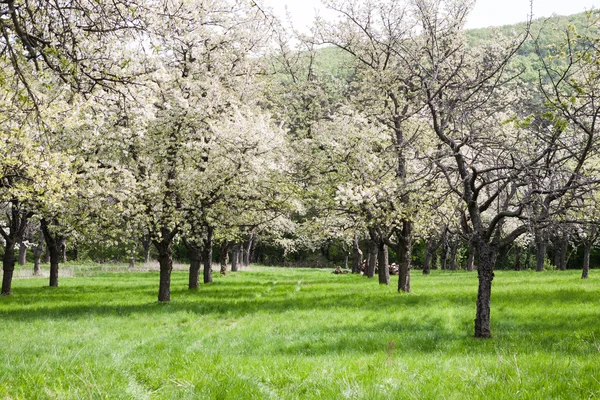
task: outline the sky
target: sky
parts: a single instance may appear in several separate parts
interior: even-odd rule
[[[468,19],[466,28],[479,28],[504,25],[525,21],[530,11],[529,0],[477,0],[475,6]],[[322,5],[320,0],[263,0],[263,4],[269,5],[280,17],[285,18],[285,7],[287,6],[295,27],[302,30],[311,23],[317,10],[325,17],[329,15]],[[554,14],[561,15],[575,14],[593,8],[600,8],[600,0],[533,0],[533,18],[549,17]]]

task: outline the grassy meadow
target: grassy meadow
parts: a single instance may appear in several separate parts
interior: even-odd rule
[[[0,297],[0,399],[8,399],[508,399],[577,399],[600,398],[600,272],[592,270],[588,281],[580,280],[580,271],[554,272],[496,272],[492,297],[492,340],[472,339],[477,283],[476,273],[434,271],[429,277],[413,271],[411,294],[397,294],[395,277],[390,288],[361,276],[333,275],[330,270],[286,269],[255,267],[222,277],[215,273],[215,283],[188,292],[186,272],[173,272],[171,304],[157,304],[158,276],[157,272],[117,273],[98,270],[85,276],[60,278],[60,288],[48,289],[46,278],[15,279],[12,297]]]

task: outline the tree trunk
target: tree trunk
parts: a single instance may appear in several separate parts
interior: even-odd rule
[[[373,278],[374,277],[377,261],[377,250],[378,250],[376,241],[371,240],[370,239],[368,243],[369,247],[369,256],[366,273],[365,275],[369,278]]]
[[[591,250],[592,246],[592,242],[590,240],[586,240],[585,244],[584,245],[583,268],[582,275],[582,279],[586,279],[589,277],[590,259]]]
[[[251,256],[252,250],[254,246],[254,236],[255,236],[254,232],[251,232],[246,246],[244,246],[244,257],[243,264],[246,266],[250,265],[251,261]]]
[[[431,267],[432,261],[435,251],[435,238],[429,238],[427,241],[426,246],[426,250],[425,259],[423,267],[423,274],[427,275],[430,274]]]
[[[163,239],[161,242],[154,242],[156,248],[158,252],[158,258],[160,269],[160,277],[158,297],[159,302],[170,302],[170,284],[172,268],[172,241]]]
[[[48,246],[45,246],[45,250],[43,258],[43,263],[47,264],[50,263],[50,252]]]
[[[454,237],[450,244],[450,250],[449,254],[450,262],[449,269],[452,270],[457,270],[458,268],[457,258],[458,246],[458,241],[456,237]]]
[[[59,268],[60,256],[59,249],[56,243],[52,245],[47,241],[47,246],[49,250],[50,256],[50,270],[49,287],[58,287],[58,280]]]
[[[490,314],[491,310],[491,293],[492,281],[494,277],[494,267],[497,255],[497,249],[489,244],[478,241],[477,247],[477,251],[479,255],[478,276],[479,281],[476,307],[475,330],[474,336],[477,338],[491,338]]]
[[[48,221],[44,217],[41,220],[41,226],[43,233],[44,239],[46,243],[46,247],[49,254],[50,269],[49,286],[52,287],[58,287],[59,262],[60,260],[60,244],[63,239],[60,235],[51,233]]]
[[[531,267],[531,249],[529,244],[526,248],[525,267],[525,268],[529,270]]]
[[[403,221],[403,226],[401,234],[397,235],[398,244],[397,247],[397,251],[399,263],[399,270],[398,291],[410,293],[410,271],[411,267],[412,237],[412,221]]]
[[[39,231],[39,237],[38,241],[31,251],[33,251],[34,259],[33,275],[36,276],[40,275],[40,266],[41,258],[44,252],[44,239],[43,232]]]
[[[238,272],[239,255],[241,248],[241,243],[237,243],[233,246],[232,250],[231,261],[231,271],[233,272]]]
[[[207,235],[204,241],[204,268],[203,272],[204,284],[213,282],[212,275],[212,252],[214,227],[207,227]]]
[[[352,273],[354,274],[358,274],[361,272],[362,262],[362,254],[363,254],[360,248],[359,243],[358,235],[355,235],[353,241],[353,248],[352,269]]]
[[[537,233],[535,238],[536,243],[535,264],[535,270],[538,272],[542,272],[544,269],[544,261],[546,257],[546,240],[542,233]]]
[[[227,271],[228,254],[229,252],[230,243],[226,240],[222,243],[220,250],[219,258],[220,264],[220,274],[222,275],[226,275]]]
[[[442,242],[442,247],[440,255],[440,264],[441,270],[445,270],[447,269],[448,249],[448,245],[446,241],[444,240],[443,244]]]
[[[141,240],[143,248],[144,256],[144,263],[146,264],[150,262],[150,257],[151,241],[149,235],[150,234],[146,234],[142,236]]]
[[[27,246],[21,241],[19,244],[19,262],[18,260],[19,265],[24,266],[26,263],[27,250]]]
[[[14,273],[15,263],[15,243],[5,239],[5,250],[3,258],[3,275],[2,288],[0,294],[3,296],[7,296],[11,295],[12,278]]]
[[[42,244],[40,244],[33,248],[34,260],[33,275],[35,276],[39,276],[40,274],[40,265],[41,259],[43,252],[44,249]]]
[[[568,245],[568,242],[566,236],[562,236],[559,242],[560,251],[560,255],[558,268],[564,272],[567,268]]]
[[[472,242],[472,240],[470,240],[468,244],[468,250],[467,257],[466,270],[469,271],[473,271],[475,267],[475,247]]]
[[[515,270],[517,271],[521,271],[522,268],[521,263],[521,249],[519,246],[515,246]]]
[[[379,283],[381,284],[390,285],[390,278],[388,264],[389,264],[388,260],[388,256],[387,247],[381,238],[377,243],[378,247],[378,256],[379,272],[378,270]]]
[[[66,238],[62,237],[60,240],[59,244],[60,256],[60,262],[65,263],[67,260],[67,255],[66,251],[67,249],[66,242]]]

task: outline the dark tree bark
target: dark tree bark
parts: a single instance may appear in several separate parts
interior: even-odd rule
[[[158,296],[158,302],[170,302],[170,291],[171,275],[173,266],[172,251],[172,247],[173,241],[179,230],[177,227],[173,228],[163,226],[160,230],[160,236],[152,241],[158,253],[158,259],[160,271],[160,276]]]
[[[144,263],[146,264],[150,262],[150,255],[151,241],[149,235],[147,233],[142,236],[141,241],[143,247],[144,255]]]
[[[50,263],[50,252],[48,247],[46,245],[43,259],[43,263],[47,264]]]
[[[479,259],[478,272],[479,283],[478,288],[478,292],[476,306],[475,331],[475,337],[482,338],[487,338],[491,337],[490,315],[491,313],[491,293],[492,281],[494,277],[493,269],[496,261],[497,251],[492,245],[480,241],[478,248]]]
[[[353,248],[352,269],[352,273],[354,274],[358,274],[361,272],[362,264],[362,254],[363,254],[360,248],[359,243],[358,235],[355,235],[353,241]]]
[[[410,275],[411,263],[412,241],[412,222],[405,220],[402,224],[402,231],[396,233],[398,242],[397,245],[397,252],[399,263],[399,270],[398,291],[410,293]]]
[[[439,247],[438,242],[438,238],[432,237],[427,240],[426,246],[426,250],[425,259],[423,267],[423,274],[430,274],[430,270],[432,269],[432,262],[435,262],[434,258],[436,250]]]
[[[522,267],[521,262],[521,250],[520,246],[515,246],[515,270],[517,271],[521,271]]]
[[[170,285],[172,269],[172,240],[168,240],[169,234],[166,235],[163,235],[163,239],[159,241],[155,239],[153,242],[158,252],[158,258],[160,269],[160,277],[158,297],[159,302],[170,302]]]
[[[583,260],[582,279],[586,279],[589,277],[590,261],[590,257],[591,251],[593,244],[597,237],[597,228],[595,225],[590,228],[589,235],[584,242],[584,255]]]
[[[450,262],[449,267],[450,270],[457,270],[458,268],[457,256],[458,250],[458,241],[456,237],[455,237],[451,240],[450,244],[449,259]]]
[[[6,296],[11,295],[11,290],[12,280],[14,272],[15,262],[15,252],[14,250],[15,244],[13,241],[5,239],[5,250],[3,258],[3,279],[2,286],[1,295]]]
[[[467,257],[466,268],[467,271],[473,271],[475,266],[475,247],[472,242],[472,240],[469,240],[468,247]]]
[[[546,253],[547,246],[547,242],[542,232],[538,232],[536,235],[536,272],[540,272],[544,271],[544,265]]]
[[[56,233],[53,233],[50,228],[50,222],[46,218],[42,218],[41,222],[41,226],[46,244],[47,249],[49,253],[50,263],[50,270],[49,287],[58,287],[58,280],[60,256],[60,244],[63,239],[61,235]]]
[[[203,250],[201,245],[194,241],[183,239],[183,242],[187,249],[190,257],[190,263],[188,285],[188,289],[194,290],[199,288],[199,273],[202,263],[202,254]]]
[[[568,249],[568,241],[566,236],[561,236],[559,243],[560,252],[558,267],[560,270],[564,271],[567,269]]]
[[[529,244],[526,248],[525,267],[526,269],[530,269],[531,267],[531,247]]]
[[[448,244],[445,237],[444,237],[441,249],[440,256],[440,266],[441,270],[445,270],[447,269],[448,251],[449,249]]]
[[[67,260],[67,255],[66,251],[67,251],[66,239],[65,237],[61,237],[61,239],[59,243],[60,257],[60,262],[65,263]]]
[[[19,244],[19,265],[24,266],[26,263],[27,250],[27,246],[24,244],[22,240],[21,241]]]
[[[255,238],[255,232],[251,232],[249,235],[249,238],[247,243],[245,247],[244,245],[244,249],[243,262],[244,266],[249,266],[251,262],[252,257],[252,253],[255,246],[254,244]]]
[[[207,227],[207,235],[204,241],[204,268],[203,272],[204,284],[213,282],[212,275],[212,259],[213,241],[214,227]]]
[[[378,272],[379,282],[381,284],[390,285],[390,278],[388,264],[389,264],[388,260],[388,256],[387,247],[384,242],[384,241],[380,239],[377,244],[378,248],[378,260],[379,268]]]
[[[34,263],[33,271],[33,275],[36,276],[40,275],[40,266],[41,258],[43,254],[44,250],[44,248],[43,241],[44,243],[43,233],[40,232],[40,239],[38,243],[33,247]]]
[[[4,227],[0,227],[0,233],[5,242],[5,252],[3,258],[3,280],[0,295],[7,296],[11,294],[12,281],[16,259],[15,258],[15,247],[16,243],[21,242],[27,226],[28,221],[32,214],[20,209],[20,203],[16,200],[12,200],[9,205],[9,210],[5,213],[8,220],[8,234]]]
[[[376,242],[372,240],[369,240],[368,243],[369,248],[367,269],[365,274],[368,278],[372,278],[374,277],[377,261],[377,252],[378,248]]]
[[[231,271],[233,272],[237,272],[239,268],[238,266],[239,264],[239,256],[241,248],[242,243],[237,243],[233,246],[232,250],[231,263]]]
[[[220,267],[220,274],[222,275],[226,275],[227,271],[228,254],[229,252],[230,242],[226,240],[221,244],[219,257]]]

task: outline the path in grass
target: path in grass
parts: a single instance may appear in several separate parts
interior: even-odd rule
[[[157,273],[105,274],[83,278],[63,278],[58,289],[45,288],[45,279],[14,280],[14,296],[0,299],[0,398],[13,399],[99,398],[116,399],[248,399],[437,398],[600,398],[600,276],[593,270],[589,280],[581,281],[578,271],[535,273],[498,272],[494,283],[492,303],[493,340],[472,339],[477,273],[433,273],[429,278],[413,272],[413,294],[402,294],[361,276],[333,275],[329,271],[254,267],[249,271],[216,278],[214,283],[194,292],[186,290],[187,274],[174,272],[171,304],[157,304]]]

